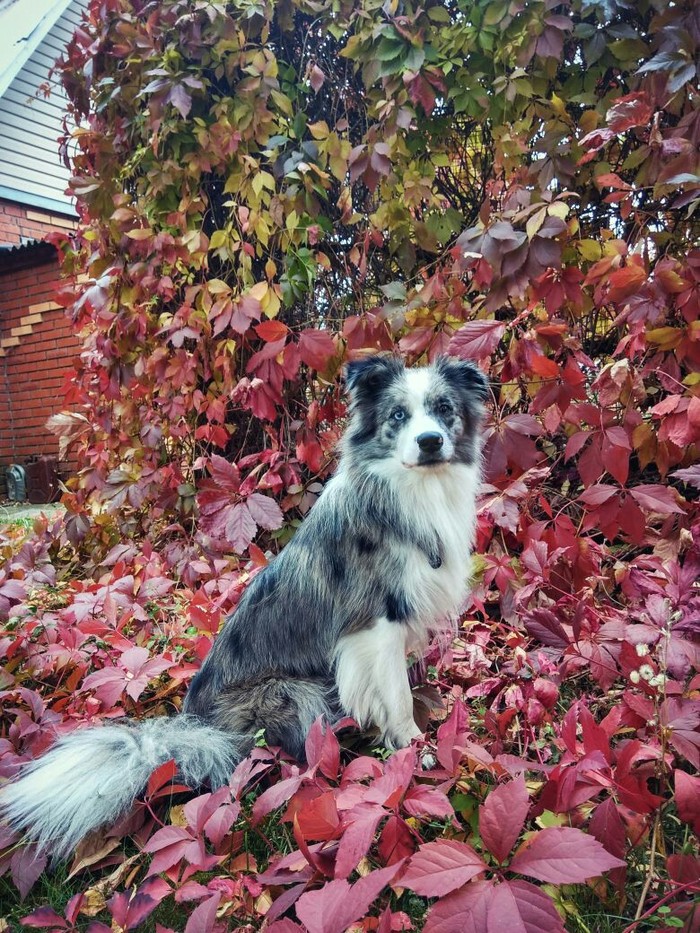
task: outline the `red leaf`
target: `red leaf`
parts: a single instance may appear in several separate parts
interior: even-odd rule
[[[394,864],[413,854],[415,850],[415,843],[409,827],[401,817],[391,815],[382,831],[379,841],[378,848],[379,856],[388,864]]]
[[[252,493],[246,500],[246,504],[253,519],[259,526],[267,530],[274,530],[280,528],[283,523],[283,514],[277,502],[271,497],[258,493]]]
[[[252,821],[254,825],[274,810],[286,803],[298,789],[304,779],[303,775],[296,775],[278,782],[267,789],[255,801],[252,811]]]
[[[550,827],[535,834],[517,853],[510,864],[512,871],[533,877],[541,881],[559,884],[566,884],[582,882],[598,876],[611,869],[625,866],[625,862],[607,852],[597,840],[577,829],[566,827]]]
[[[364,798],[367,802],[380,804],[393,809],[403,796],[412,780],[417,760],[417,751],[413,746],[398,751],[389,758],[384,767],[384,774],[373,782],[365,794]]]
[[[236,801],[235,803],[218,807],[216,811],[211,815],[204,825],[204,831],[208,839],[215,845],[219,845],[231,828],[240,813],[240,804]]]
[[[328,791],[305,803],[296,813],[296,817],[300,831],[306,841],[319,841],[332,839],[337,837],[340,824],[338,813],[333,792]]]
[[[592,486],[584,491],[579,497],[578,501],[595,508],[603,505],[611,499],[620,495],[620,490],[616,487],[608,485],[597,484]]]
[[[305,740],[305,752],[307,764],[311,768],[318,766],[319,770],[327,777],[336,780],[340,766],[340,748],[338,740],[332,728],[319,716],[312,725]]]
[[[625,855],[626,843],[625,829],[615,801],[610,797],[597,807],[591,819],[588,827],[590,834],[602,844],[609,853],[621,858]]]
[[[674,478],[679,479],[685,483],[691,485],[696,489],[700,489],[700,465],[696,465],[683,469],[679,469],[670,474]]]
[[[674,748],[692,764],[696,769],[700,768],[700,703],[693,699],[687,699],[676,697],[669,697],[664,702],[661,709],[661,719],[662,725],[670,729],[670,741]]]
[[[669,856],[666,863],[669,874],[672,880],[678,884],[689,884],[698,885],[700,882],[700,858],[692,855],[674,854]]]
[[[147,791],[147,796],[150,797],[159,790],[173,781],[177,772],[177,766],[174,759],[170,759],[155,769],[148,780]]]
[[[406,887],[423,896],[438,897],[451,892],[487,869],[487,865],[470,845],[453,840],[438,840],[421,845],[417,853],[411,858],[407,868],[400,880],[401,886]]]
[[[606,470],[622,485],[626,483],[629,473],[629,457],[631,446],[626,433],[621,427],[613,427],[606,430],[603,435],[601,453]]]
[[[499,884],[496,888],[488,906],[488,920],[487,933],[497,933],[497,931],[509,931],[517,933],[565,933],[565,927],[551,899],[544,891],[528,882],[515,880]]]
[[[67,928],[68,924],[65,918],[61,917],[49,907],[41,907],[34,911],[30,914],[20,919],[22,925],[40,928],[48,927],[59,928]]]
[[[148,868],[148,875],[158,874],[170,868],[183,858],[187,849],[192,843],[193,839],[190,833],[184,828],[171,826],[166,826],[156,832],[143,847],[145,852],[156,853]]]
[[[523,828],[530,804],[529,797],[523,775],[509,783],[500,785],[491,791],[479,811],[479,830],[484,844],[499,862],[503,863],[509,855]]]
[[[257,880],[261,883],[267,885],[293,884],[299,882],[303,883],[309,881],[315,873],[315,869],[301,850],[294,850],[269,866],[265,872],[257,875]],[[324,843],[319,843],[309,847],[312,853],[316,852]]]
[[[677,768],[674,773],[675,797],[676,804],[680,818],[691,825],[696,833],[700,833],[700,778],[686,773]]]
[[[296,446],[295,450],[297,458],[314,473],[320,472],[325,459],[323,449],[319,441],[316,433],[308,428],[302,426],[297,435]]]
[[[331,358],[335,355],[336,349],[332,338],[329,332],[315,329],[307,329],[301,332],[299,340],[299,350],[302,361],[312,368],[318,371],[325,369]]]
[[[533,611],[524,616],[524,624],[529,634],[536,638],[545,645],[557,648],[567,648],[571,642],[571,638],[551,610],[540,608]]]
[[[350,822],[345,829],[338,845],[335,869],[335,878],[345,878],[354,870],[361,859],[367,855],[379,823],[387,814],[383,808],[375,805],[367,805],[359,804],[349,816]]]
[[[131,895],[128,891],[116,893],[107,903],[115,925],[124,930],[130,930],[139,927],[158,905],[159,900],[146,893],[138,893]],[[168,886],[160,879],[151,879],[161,884]]]
[[[260,301],[250,294],[246,294],[239,297],[234,303],[230,323],[231,329],[238,333],[243,334],[248,330],[253,320],[259,321],[262,313],[262,307]]]
[[[422,75],[418,74],[412,79],[408,85],[409,95],[412,101],[416,105],[420,103],[426,114],[430,115],[435,107],[436,95],[431,85]]]
[[[38,854],[35,844],[18,846],[10,861],[10,871],[13,882],[19,891],[22,901],[26,896],[47,865],[48,858],[46,854]]]
[[[646,281],[647,275],[644,269],[640,266],[636,264],[630,264],[611,273],[608,278],[609,286],[608,297],[610,301],[618,302],[622,302],[636,293],[642,284]]]
[[[461,889],[439,900],[430,910],[424,929],[424,933],[489,933],[490,929],[488,921],[489,906],[493,900],[497,888],[492,881],[475,881],[466,885]],[[517,933],[517,926],[509,933]]]
[[[323,85],[326,77],[323,71],[314,63],[309,72],[309,83],[316,94],[319,91]]]
[[[482,360],[493,353],[505,332],[506,327],[505,323],[493,320],[475,320],[467,323],[455,333],[450,342],[448,350],[449,354],[465,359]]]
[[[451,713],[438,729],[437,736],[437,758],[441,765],[450,772],[454,772],[458,766],[462,757],[462,748],[467,737],[469,715],[463,702],[458,700],[454,703]]]
[[[167,95],[166,100],[174,106],[182,116],[183,120],[187,118],[192,106],[192,99],[190,94],[186,90],[182,84],[175,84]]]
[[[646,484],[630,488],[630,493],[645,511],[663,514],[685,514],[683,508],[678,505],[675,492],[671,487],[658,484]]]
[[[332,880],[319,889],[303,894],[297,903],[296,910],[298,917],[310,933],[344,933],[351,924],[364,916],[372,903],[383,889],[390,884],[398,872],[400,863],[370,873],[351,886],[346,880]]]
[[[431,910],[424,928],[425,933],[527,933],[565,933],[565,927],[551,899],[544,891],[525,881],[515,880],[496,885],[490,881],[479,881],[470,883],[460,890],[438,901]]]
[[[246,503],[237,503],[229,512],[226,519],[225,530],[226,539],[233,547],[237,553],[243,553],[252,541],[257,531],[257,526]]]
[[[639,126],[648,126],[653,113],[653,106],[646,91],[629,93],[617,99],[613,107],[609,109],[606,115],[606,119],[610,128],[615,134],[619,134],[631,128]]]
[[[216,894],[199,904],[189,917],[185,929],[185,933],[209,933],[213,930],[216,919],[216,913],[222,895],[219,891]]]
[[[289,332],[289,328],[282,322],[278,320],[267,320],[253,327],[258,336],[266,342],[271,342],[283,339]]]
[[[436,788],[423,785],[419,785],[408,791],[403,803],[403,809],[412,816],[425,817],[434,817],[438,819],[451,819],[454,815],[453,807],[445,794]]]

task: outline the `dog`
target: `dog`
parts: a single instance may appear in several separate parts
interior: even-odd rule
[[[129,810],[156,767],[174,758],[181,779],[191,787],[226,785],[236,764],[249,753],[262,729],[266,742],[303,761],[305,736],[318,716],[331,723],[349,715],[362,727],[376,726],[387,749],[401,749],[422,735],[414,719],[406,656],[422,656],[432,636],[451,632],[467,592],[468,562],[475,532],[476,496],[480,480],[481,424],[488,383],[472,363],[442,357],[429,367],[407,369],[397,357],[375,356],[348,363],[346,374],[350,418],[340,446],[339,466],[290,543],[251,582],[190,685],[181,715],[143,720],[135,724],[81,729],[61,738],[49,752],[24,768],[0,793],[0,807],[9,824],[55,856],[67,856],[90,831],[115,821]]]

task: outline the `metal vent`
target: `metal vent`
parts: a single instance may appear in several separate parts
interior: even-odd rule
[[[17,464],[12,464],[6,471],[6,482],[8,493],[8,498],[13,501],[24,501],[26,498],[26,476],[24,467]]]

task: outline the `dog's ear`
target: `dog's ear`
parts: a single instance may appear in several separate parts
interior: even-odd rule
[[[350,362],[346,365],[344,375],[346,388],[352,400],[357,400],[364,396],[374,397],[379,390],[386,386],[401,373],[404,368],[400,358],[388,356],[372,356]]]
[[[441,375],[450,382],[462,393],[483,403],[488,398],[489,390],[488,380],[482,372],[473,362],[442,356],[436,361],[436,366]]]

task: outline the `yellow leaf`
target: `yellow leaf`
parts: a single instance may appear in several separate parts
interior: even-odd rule
[[[267,294],[269,286],[267,282],[258,282],[249,289],[247,290],[247,294],[256,300],[262,302]]]
[[[277,316],[281,306],[280,300],[274,288],[270,287],[268,290],[264,298],[261,302],[263,312],[267,318],[273,318]]]
[[[80,908],[79,913],[84,916],[92,917],[96,916],[104,910],[106,906],[106,898],[97,887],[90,887],[84,893]]]
[[[214,231],[211,235],[209,245],[211,249],[217,249],[225,245],[228,238],[227,231],[219,229]]]
[[[298,226],[299,220],[296,210],[292,210],[287,217],[285,222],[285,226],[288,231],[292,231]]]
[[[126,232],[126,236],[134,240],[144,240],[149,238],[153,236],[153,230],[150,228],[138,228]]]
[[[680,343],[684,335],[683,330],[672,327],[662,327],[646,331],[646,338],[648,342],[657,345],[660,349],[669,350],[676,348]]]
[[[583,135],[587,134],[596,128],[598,124],[598,115],[595,109],[591,109],[584,112],[579,119],[579,126]]]
[[[567,115],[565,104],[563,100],[553,93],[551,99],[552,108],[555,113],[564,120],[568,120],[568,113]]]
[[[642,422],[634,428],[632,436],[633,447],[637,454],[640,465],[643,469],[654,460],[657,453],[657,437],[655,432],[651,425],[646,422]]]
[[[230,286],[222,280],[217,278],[212,278],[207,284],[208,291],[212,294],[216,295],[219,294],[224,294],[230,292]]]
[[[499,404],[513,407],[519,404],[521,397],[520,386],[515,382],[509,382],[501,385],[499,395]]]
[[[542,226],[546,218],[547,213],[545,209],[540,209],[527,220],[526,227],[526,232],[529,240],[531,240]]]
[[[183,827],[187,826],[187,819],[184,810],[184,805],[176,805],[170,809],[170,814],[169,812],[171,826]]]
[[[556,813],[546,810],[534,820],[541,829],[552,827],[556,827],[564,825],[568,825],[569,819],[567,815],[562,813]]]
[[[330,130],[325,120],[321,120],[314,123],[308,124],[308,129],[313,137],[313,138],[318,140],[325,139],[329,136]]]
[[[258,915],[263,916],[267,913],[272,905],[272,896],[268,889],[259,895],[255,901],[255,909]]]
[[[593,262],[600,260],[602,253],[601,246],[597,241],[590,239],[585,239],[580,241],[575,245],[582,259]]]
[[[272,98],[277,105],[279,109],[285,116],[294,117],[294,111],[290,100],[287,96],[280,92],[272,89],[271,94]]]
[[[567,218],[570,208],[564,201],[556,201],[549,206],[547,210],[548,215],[557,217],[563,220]]]
[[[337,155],[332,155],[329,159],[329,166],[334,177],[339,181],[343,182],[347,174],[348,164],[348,159]]]

